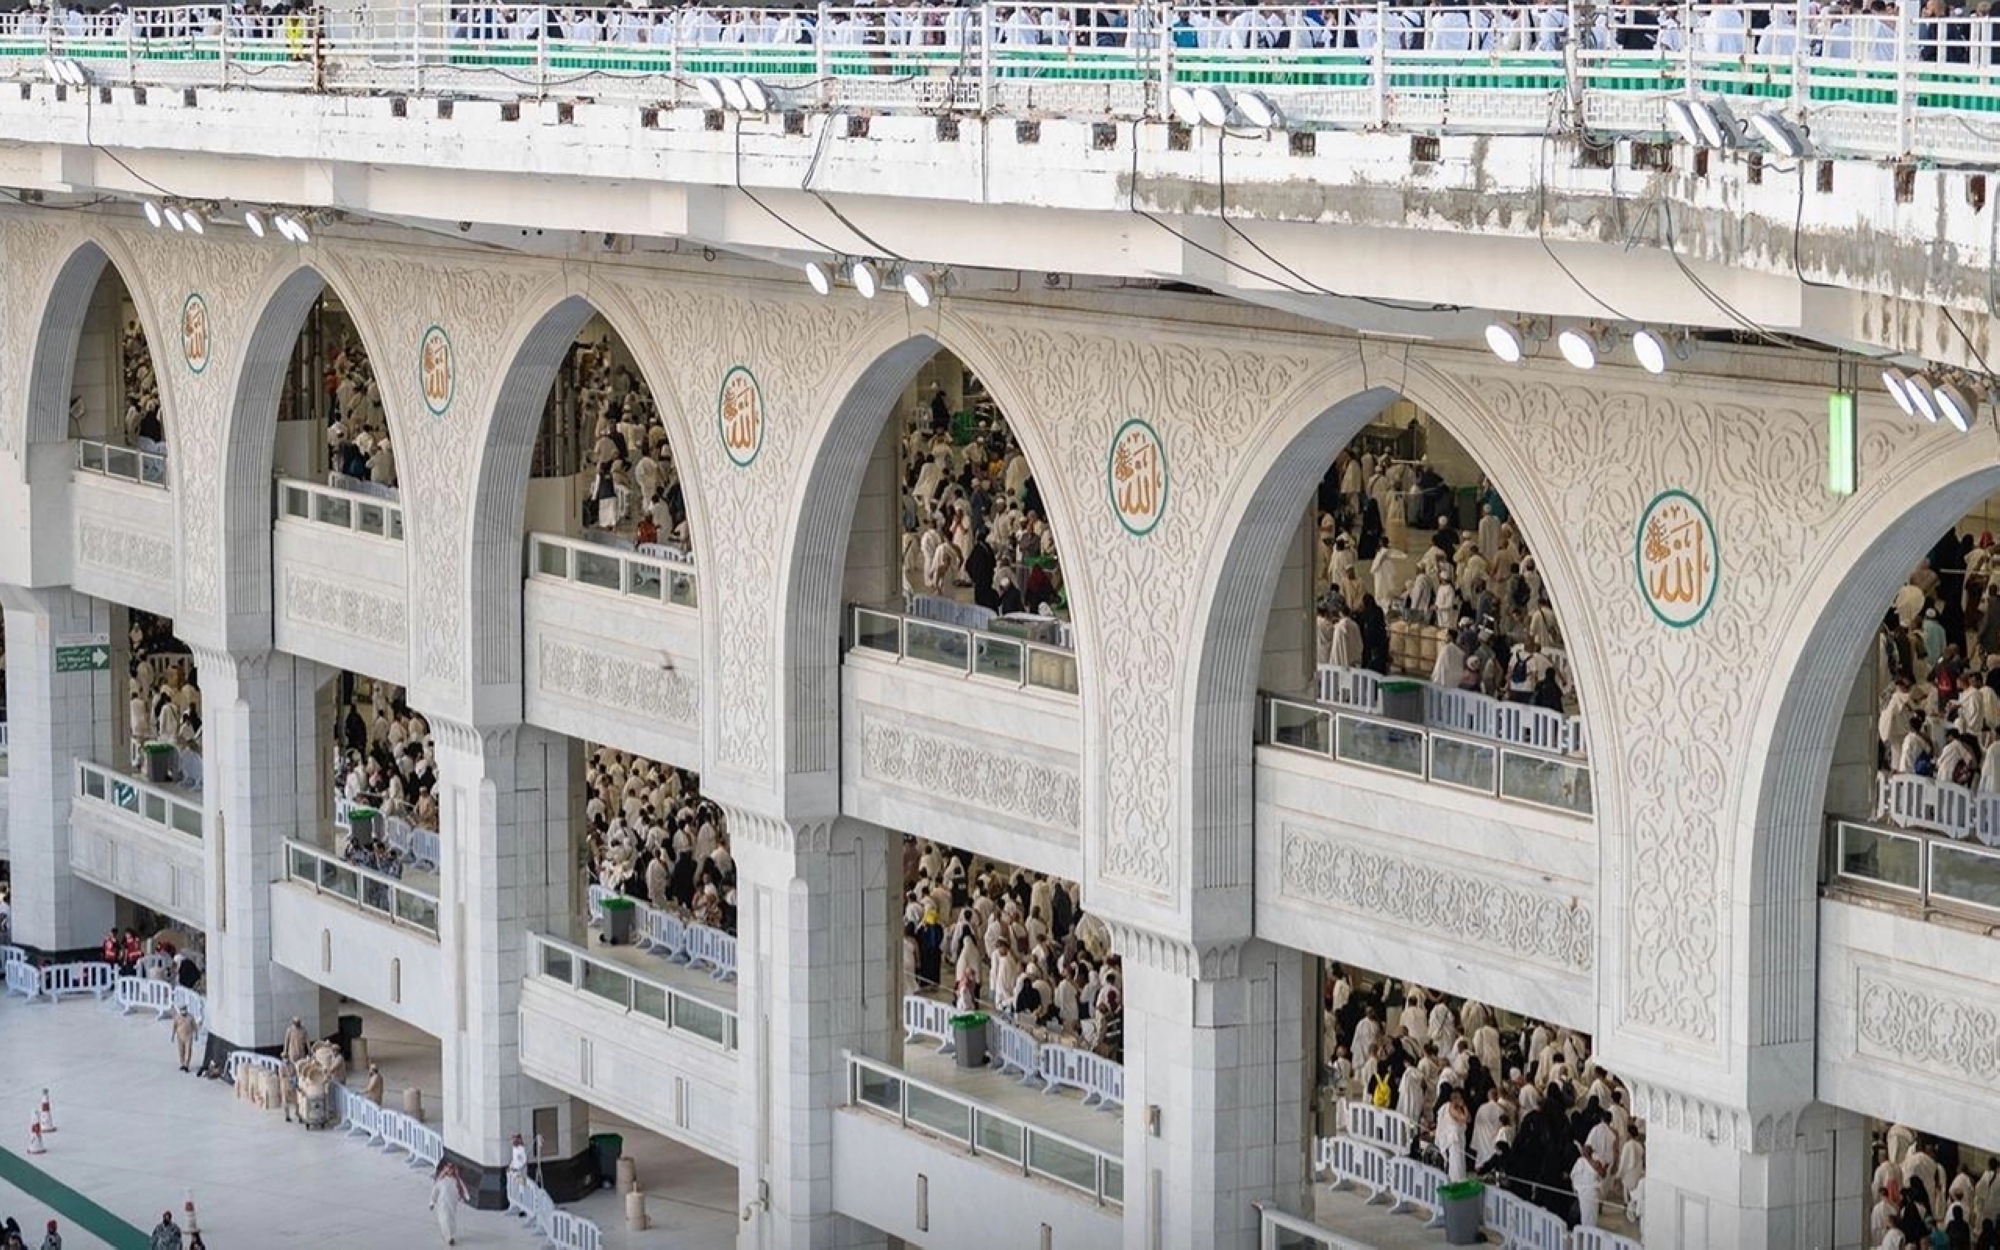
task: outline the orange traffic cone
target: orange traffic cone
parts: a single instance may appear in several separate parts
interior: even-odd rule
[[[53,1120],[52,1107],[49,1091],[45,1088],[42,1092],[42,1097],[38,1111],[38,1123],[41,1130],[46,1133],[57,1131],[57,1127]]]

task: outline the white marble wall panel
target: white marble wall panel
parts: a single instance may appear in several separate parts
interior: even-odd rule
[[[1975,928],[1928,922],[1895,911],[1831,899],[1820,901],[1818,1090],[1822,1101],[1990,1150],[2000,1149],[2000,940]]]
[[[661,1023],[629,1013],[582,992],[531,976],[523,982],[520,1003],[520,1061],[523,1074],[727,1162],[736,1161],[737,1055],[683,1035]]]
[[[1076,700],[1055,694],[1021,689],[852,652],[842,666],[842,808],[850,816],[1077,881],[1082,879],[1081,804],[1081,726]]]
[[[100,803],[79,800],[71,804],[70,867],[77,875],[133,901],[197,927],[206,927],[204,854],[201,840],[164,830],[138,817]]]
[[[380,920],[334,897],[317,894],[302,884],[286,881],[271,885],[271,940],[273,961],[315,983],[381,1011],[434,1036],[442,1036],[448,1017],[441,953],[437,939],[418,930]]]
[[[177,580],[175,500],[170,492],[85,472],[77,472],[71,485],[74,510],[73,588],[81,592],[169,617],[175,613]]]
[[[400,685],[408,685],[409,618],[405,544],[304,521],[281,518],[273,528],[273,626],[275,645],[281,651]]]
[[[1258,937],[1584,1029],[1596,1019],[1595,954],[1596,845],[1591,822],[1358,767],[1262,747],[1256,762],[1256,930]]]
[[[591,742],[604,743],[682,768],[701,769],[701,619],[694,609],[638,602],[598,588],[530,579],[523,588],[524,712],[527,722]]]

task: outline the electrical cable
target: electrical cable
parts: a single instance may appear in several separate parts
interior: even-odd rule
[[[774,210],[744,185],[741,172],[741,116],[739,113],[733,131],[734,158],[733,165],[734,187],[774,220],[830,256],[838,256],[839,249],[832,248]]]
[[[1588,286],[1559,258],[1548,241],[1546,232],[1547,214],[1546,206],[1548,153],[1551,127],[1556,123],[1553,101],[1538,147],[1536,203],[1536,230],[1538,242],[1549,258],[1578,289],[1617,320],[1627,322],[1634,320],[1611,305]]]
[[[1139,119],[1132,122],[1132,158],[1127,201],[1128,212],[1143,218],[1190,247],[1290,294],[1307,295],[1311,292],[1271,277],[1201,243],[1182,233],[1150,213],[1137,207],[1136,194],[1138,177]]]

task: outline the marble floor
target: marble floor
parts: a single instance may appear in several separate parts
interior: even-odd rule
[[[32,1157],[0,1181],[0,1216],[11,1215],[36,1236],[52,1213],[62,1220],[66,1246],[131,1245],[130,1230],[152,1228],[162,1210],[192,1196],[211,1244],[238,1247],[289,1245],[416,1246],[437,1235],[427,1211],[428,1179],[403,1159],[334,1132],[307,1132],[235,1099],[227,1087],[178,1073],[167,1026],[142,1013],[125,1016],[89,999],[30,1004],[11,999],[0,1004],[0,1125],[20,1125],[19,1141],[0,1130],[0,1147],[20,1155],[41,1089],[50,1089],[57,1127],[47,1154]],[[597,1116],[592,1130],[620,1132],[636,1160],[653,1229],[640,1235],[626,1232],[622,1197],[608,1190],[569,1208],[599,1224],[607,1247],[712,1247],[732,1240],[738,1206],[735,1169],[609,1117]],[[410,1082],[425,1090],[427,1122],[439,1121],[437,1043],[379,1014],[365,1013],[364,1034],[394,1096]],[[129,1225],[128,1236],[112,1242],[83,1233],[47,1193],[42,1177],[67,1186]],[[505,1213],[467,1210],[460,1221],[460,1246],[533,1247],[539,1240]]]

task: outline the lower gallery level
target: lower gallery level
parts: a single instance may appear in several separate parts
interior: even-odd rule
[[[2000,919],[2000,616],[1990,568],[2000,477],[1994,431],[1909,421],[1868,396],[1858,426],[1829,425],[1821,359],[1722,333],[1681,335],[1664,377],[1612,357],[1585,372],[1543,342],[1511,362],[1453,336],[1390,341],[1159,284],[961,275],[893,306],[842,283],[823,296],[782,265],[571,233],[519,237],[328,217],[281,247],[232,227],[174,237],[100,205],[0,214],[0,582],[6,885],[0,1101],[25,1128],[48,1089],[57,1130],[0,1143],[0,1214],[123,1245],[190,1200],[220,1245],[318,1239],[417,1245],[455,1207],[467,1245],[1179,1247],[1439,1245],[1456,1219],[1535,1250],[1896,1245],[2000,1219],[1997,923]],[[308,1226],[304,1172],[357,1197]]]

